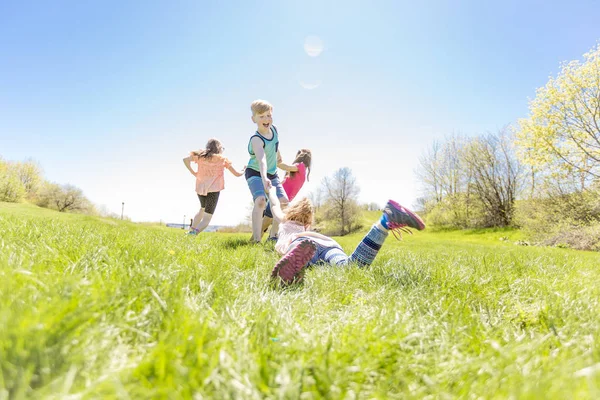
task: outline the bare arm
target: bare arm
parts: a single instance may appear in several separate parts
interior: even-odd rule
[[[271,183],[267,176],[267,169],[266,158],[263,147],[263,141],[257,137],[252,137],[251,142],[252,148],[258,162],[261,176],[266,193],[271,187]]]
[[[190,164],[192,160],[192,157],[190,156],[183,158],[183,162],[186,167],[190,172],[193,176],[196,176],[196,171],[194,171]]]
[[[298,168],[294,165],[290,165],[283,163],[278,163],[277,166],[281,169],[290,172],[297,172],[298,170]]]
[[[271,210],[273,215],[273,218],[279,223],[281,223],[284,217],[284,215],[281,209],[280,203],[276,194],[276,189],[274,188],[270,188],[272,189],[268,191],[268,195],[271,206]]]
[[[231,173],[237,177],[239,177],[243,175],[246,168],[246,166],[244,166],[241,172],[239,172],[231,165],[230,164],[227,168]]]
[[[290,172],[297,172],[298,170],[297,166],[293,165],[290,165],[283,163],[282,158],[279,151],[277,151],[277,167],[283,170]]]

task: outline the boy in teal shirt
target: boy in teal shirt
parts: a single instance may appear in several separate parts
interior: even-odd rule
[[[272,105],[265,100],[256,100],[251,104],[252,116],[252,121],[257,124],[257,130],[250,138],[248,145],[248,150],[250,157],[245,173],[246,180],[253,197],[254,204],[252,214],[252,241],[260,243],[262,235],[261,231],[263,214],[267,203],[267,193],[273,186],[276,190],[277,196],[283,208],[287,205],[288,200],[277,174],[277,167],[287,170],[292,167],[282,163],[279,151],[279,139],[277,129],[273,126]],[[271,237],[276,236],[279,224],[274,221],[271,231]]]

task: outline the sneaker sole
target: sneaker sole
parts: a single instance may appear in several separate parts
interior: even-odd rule
[[[289,285],[295,281],[297,282],[302,279],[295,279],[307,265],[314,255],[316,251],[316,246],[311,240],[306,240],[301,242],[277,263],[272,272],[271,277],[275,278],[279,277],[284,285]]]
[[[412,227],[418,230],[424,230],[425,228],[425,224],[420,217],[408,209],[402,206],[398,203],[393,200],[389,200],[388,203],[395,207],[398,211],[402,212],[402,211],[409,215],[416,223],[418,227]]]

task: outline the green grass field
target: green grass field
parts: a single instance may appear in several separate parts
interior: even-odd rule
[[[285,289],[273,289],[267,280],[277,256],[271,245],[248,245],[249,235],[209,233],[189,238],[180,230],[49,211],[32,206],[0,203],[0,398],[120,398],[310,399],[315,398],[372,399],[397,398],[600,399],[600,254],[559,249],[517,246],[518,231],[418,232],[398,243],[391,235],[370,269],[321,267],[308,270],[303,285]],[[358,233],[338,240],[350,252],[363,235]]]

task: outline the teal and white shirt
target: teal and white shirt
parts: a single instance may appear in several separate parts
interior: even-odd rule
[[[260,173],[260,166],[252,148],[251,141],[253,137],[259,137],[263,142],[263,146],[266,158],[267,168],[267,173],[273,175],[277,173],[277,154],[279,142],[277,130],[275,126],[271,126],[270,129],[273,135],[271,139],[268,139],[263,136],[257,131],[250,138],[248,144],[248,151],[250,155],[250,159],[246,168],[252,169]]]

